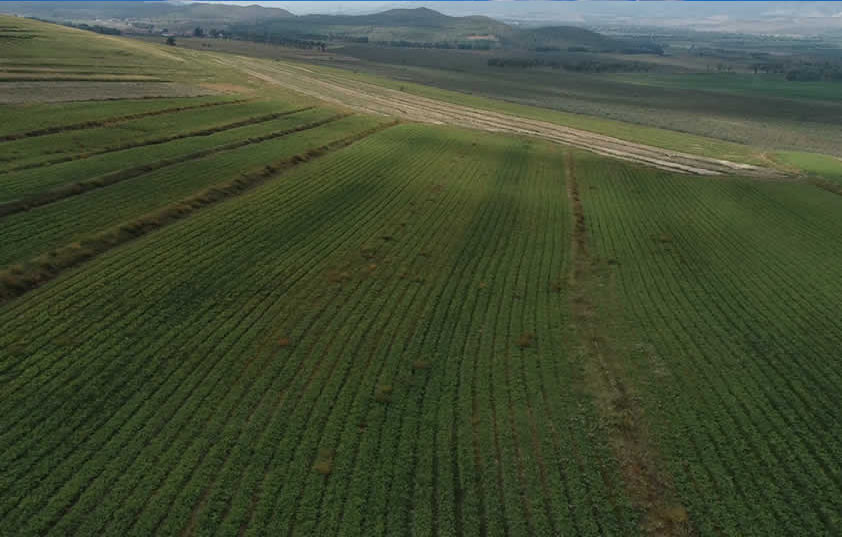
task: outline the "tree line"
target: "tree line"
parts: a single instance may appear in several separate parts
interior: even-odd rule
[[[565,71],[602,73],[603,72],[649,72],[652,68],[648,64],[640,62],[609,62],[594,60],[584,60],[569,62],[539,58],[490,58],[487,62],[488,66],[506,68],[519,68],[550,67],[554,69],[564,69]]]

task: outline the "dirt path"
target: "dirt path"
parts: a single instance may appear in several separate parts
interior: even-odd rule
[[[255,78],[338,105],[368,113],[393,116],[413,121],[473,128],[494,132],[500,132],[533,136],[573,146],[599,154],[645,164],[666,170],[699,175],[737,174],[768,179],[786,179],[785,175],[778,170],[695,155],[635,143],[586,131],[511,115],[452,104],[334,75],[318,74],[304,67],[243,57],[237,58],[219,56],[217,61],[246,73]]]
[[[624,356],[610,336],[611,312],[603,312],[610,303],[603,295],[611,283],[604,273],[604,268],[589,252],[588,226],[576,175],[574,158],[569,152],[565,159],[565,172],[569,201],[573,211],[572,257],[573,261],[569,277],[570,301],[573,322],[580,344],[580,353],[585,365],[586,384],[594,400],[619,466],[624,488],[632,503],[642,514],[641,529],[646,535],[654,537],[689,537],[696,534],[685,508],[680,501],[656,447],[650,441],[643,409],[633,381],[628,374]]]

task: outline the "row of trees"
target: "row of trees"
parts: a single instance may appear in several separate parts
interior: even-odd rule
[[[819,81],[842,82],[842,67],[835,65],[803,65],[796,68],[788,70],[785,76],[786,80],[793,81]]]
[[[437,42],[418,42],[402,40],[380,41],[375,42],[376,45],[404,48],[446,49],[473,50],[489,50],[497,46],[497,41],[481,39],[463,42],[449,42],[445,41]]]
[[[584,60],[572,62],[565,62],[557,60],[550,60],[539,58],[491,58],[487,62],[488,66],[505,68],[509,67],[518,68],[550,67],[554,69],[563,69],[567,71],[600,73],[605,72],[648,72],[652,68],[649,64],[638,62],[607,62],[595,60]]]
[[[71,22],[64,22],[63,25],[88,31],[109,35],[121,35],[122,31],[116,28],[109,27],[98,25],[90,25],[82,23],[80,24],[75,24]]]
[[[751,66],[755,74],[761,73],[768,74],[784,74],[786,79],[790,81],[828,81],[837,82],[842,81],[842,64],[838,64],[829,62],[805,62],[794,63],[772,62],[755,63]]]
[[[214,38],[224,37],[224,32],[218,30],[213,28],[206,32],[202,27],[196,27],[193,31],[193,37],[204,37],[208,36]]]

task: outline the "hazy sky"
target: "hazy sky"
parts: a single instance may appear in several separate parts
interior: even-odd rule
[[[261,1],[227,2],[245,5],[254,4],[284,8],[296,14],[321,13],[363,14],[399,7],[428,7],[450,15],[482,14],[511,22],[563,22],[587,25],[648,25],[694,27],[701,30],[746,31],[779,33],[812,33],[819,30],[842,30],[842,2],[768,2],[760,1],[738,2],[673,2],[651,1],[642,2],[594,1],[552,1],[531,0],[527,1],[336,1]]]

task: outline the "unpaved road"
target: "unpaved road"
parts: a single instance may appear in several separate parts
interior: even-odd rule
[[[645,164],[666,170],[699,175],[736,174],[771,179],[783,179],[785,174],[777,170],[684,153],[631,142],[582,130],[516,116],[447,103],[375,85],[312,71],[306,67],[241,57],[237,58],[219,56],[217,61],[246,73],[252,77],[332,103],[367,113],[393,116],[413,121],[473,128],[494,132],[501,132],[533,136],[573,146],[599,154]]]

